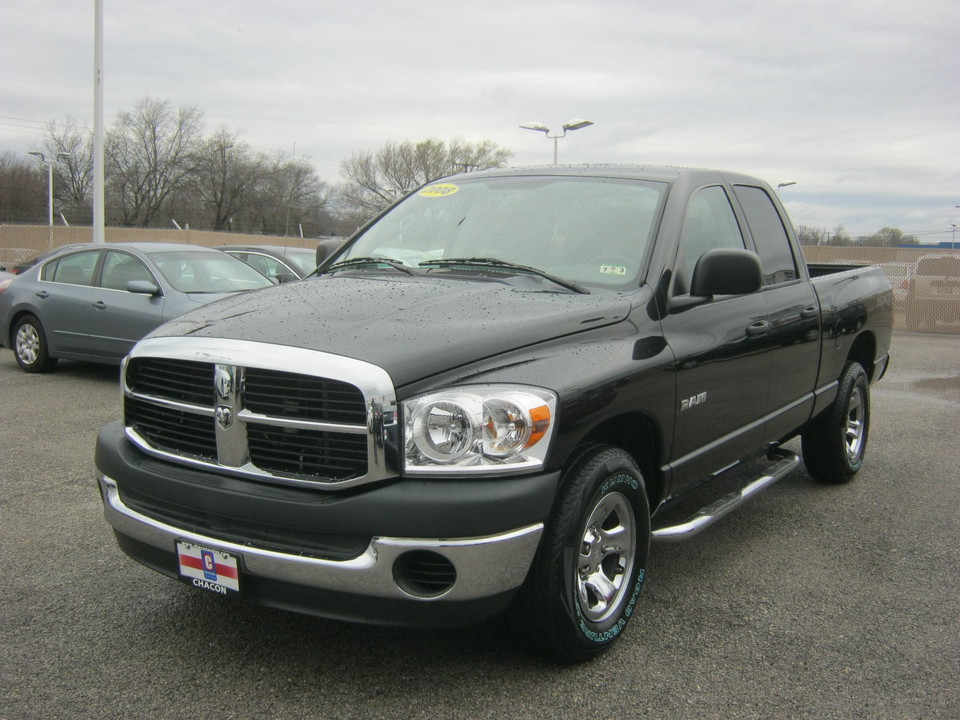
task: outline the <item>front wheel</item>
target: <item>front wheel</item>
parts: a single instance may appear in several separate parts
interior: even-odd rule
[[[609,446],[599,446],[586,451],[565,473],[560,492],[529,576],[520,594],[518,612],[524,630],[538,648],[553,659],[570,663],[586,661],[605,651],[619,638],[635,611],[644,578],[650,539],[649,509],[643,477],[634,461],[625,451]]]
[[[56,358],[50,357],[45,332],[41,323],[33,315],[27,315],[18,320],[13,333],[13,347],[18,364],[25,371],[31,373],[39,373],[51,371],[56,363]]]
[[[802,433],[801,440],[804,463],[811,476],[820,481],[832,483],[845,483],[852,479],[862,466],[869,434],[870,416],[869,378],[860,363],[852,362],[845,369],[840,381],[837,395],[831,407],[815,419]]]

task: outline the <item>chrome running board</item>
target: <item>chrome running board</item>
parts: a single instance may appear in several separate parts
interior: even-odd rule
[[[783,449],[777,449],[768,456],[772,463],[762,475],[752,480],[738,490],[733,491],[704,507],[684,522],[652,531],[653,540],[663,542],[676,542],[685,540],[695,535],[735,509],[752,496],[772,485],[798,466],[800,459],[797,454]]]

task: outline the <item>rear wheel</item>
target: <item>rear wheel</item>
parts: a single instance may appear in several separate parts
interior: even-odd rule
[[[31,373],[39,373],[51,371],[56,363],[56,358],[50,357],[45,334],[42,324],[33,315],[26,315],[17,321],[13,335],[13,347],[18,364],[25,371]]]
[[[585,661],[603,652],[619,638],[635,611],[644,578],[650,538],[649,510],[642,474],[628,453],[610,446],[598,446],[587,451],[566,471],[560,492],[528,579],[520,595],[518,613],[524,630],[538,648],[553,659],[571,663]]]
[[[862,466],[868,440],[870,421],[869,378],[860,363],[852,362],[846,368],[840,380],[837,397],[831,407],[815,419],[804,431],[801,438],[803,459],[808,472],[817,480],[833,483],[845,483],[852,479]]]

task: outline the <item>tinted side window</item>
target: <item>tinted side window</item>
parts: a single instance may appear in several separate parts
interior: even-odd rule
[[[149,271],[139,259],[126,253],[111,250],[107,252],[102,273],[101,285],[106,288],[120,290],[126,290],[129,282],[134,281],[142,281],[155,282]]]
[[[57,258],[45,266],[43,272],[43,279],[55,282],[78,285],[92,285],[95,268],[100,254],[99,250],[73,253]]]
[[[268,277],[278,277],[290,274],[290,270],[286,267],[278,260],[272,257],[258,253],[248,253],[242,260],[253,267],[260,272]]]
[[[734,190],[749,224],[763,268],[765,286],[795,280],[799,277],[796,264],[786,231],[779,213],[766,191],[758,187],[744,186],[735,186]]]
[[[740,229],[726,193],[721,186],[711,186],[697,191],[692,197],[687,207],[679,245],[674,292],[679,294],[688,292],[694,268],[701,255],[708,250],[719,248],[736,248],[743,249],[745,245]]]

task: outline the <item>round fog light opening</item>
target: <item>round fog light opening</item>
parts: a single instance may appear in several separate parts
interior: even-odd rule
[[[456,581],[456,570],[451,561],[439,553],[423,550],[405,552],[395,560],[393,568],[394,581],[403,592],[416,598],[436,598],[448,592]]]

